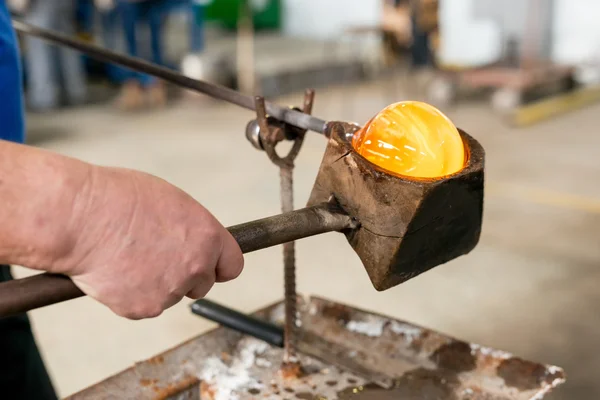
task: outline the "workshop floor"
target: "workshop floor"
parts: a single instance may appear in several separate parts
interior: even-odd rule
[[[599,368],[600,322],[597,309],[600,303],[600,173],[598,124],[600,104],[524,130],[509,129],[490,110],[487,102],[471,102],[448,112],[455,122],[482,142],[487,152],[487,188],[483,237],[476,251],[387,292],[377,293],[372,287],[361,265],[341,235],[330,234],[298,243],[298,276],[301,293],[316,294],[394,316],[468,340],[510,351],[524,357],[565,367],[569,383],[551,397],[555,400],[600,398]],[[96,163],[137,168],[160,176],[190,192],[228,226],[279,212],[278,172],[265,155],[250,147],[242,131],[252,114],[234,107],[200,99],[187,99],[164,111],[123,116],[105,105],[51,114],[29,116],[29,140],[33,144]],[[134,322],[121,319],[87,298],[32,312],[35,329],[45,357],[61,395],[71,394],[210,328],[211,324],[189,314],[187,300],[153,320]],[[247,255],[245,272],[236,282],[216,287],[209,297],[247,312],[280,299],[283,292],[280,248]],[[317,91],[315,113],[327,119],[343,119],[364,122],[384,106],[409,96],[398,83],[380,82]],[[309,136],[296,167],[296,204],[299,208],[306,201],[326,142],[316,134]],[[299,103],[300,95],[279,100],[283,104]]]

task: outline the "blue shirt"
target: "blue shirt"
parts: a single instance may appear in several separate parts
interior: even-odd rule
[[[23,143],[24,139],[24,113],[20,59],[16,35],[12,27],[11,17],[4,0],[0,0],[0,139]]]

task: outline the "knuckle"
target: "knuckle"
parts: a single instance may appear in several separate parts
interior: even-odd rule
[[[172,298],[178,298],[182,297],[185,291],[185,282],[187,282],[190,278],[191,273],[187,275],[181,281],[167,289],[166,292],[167,296],[171,297]]]
[[[159,316],[162,314],[163,310],[161,306],[157,304],[140,304],[135,306],[122,309],[113,310],[116,314],[122,317],[135,321],[150,318],[154,318]]]
[[[205,280],[197,283],[196,289],[194,290],[195,294],[198,299],[205,297],[210,291],[213,287],[215,283],[215,278],[213,278],[209,280]]]
[[[223,244],[223,236],[221,230],[216,226],[212,226],[204,232],[203,239],[203,245],[208,249],[210,249],[216,252],[220,252]]]
[[[199,282],[197,286],[191,291],[188,294],[188,296],[194,299],[200,299],[205,297],[214,285],[214,280],[210,281],[212,282]]]
[[[208,276],[208,271],[209,269],[205,263],[201,262],[195,262],[190,264],[189,269],[189,274],[191,279],[202,279],[207,276]]]
[[[215,278],[215,274],[214,270],[215,266],[210,266],[205,263],[194,263],[190,268],[189,274],[188,281],[192,281],[198,284],[210,282],[214,282]]]
[[[198,290],[197,289],[190,291],[187,295],[187,297],[192,298],[190,299],[196,300],[200,299],[206,296],[206,290]]]

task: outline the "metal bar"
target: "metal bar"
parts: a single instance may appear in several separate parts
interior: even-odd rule
[[[0,284],[0,318],[16,315],[32,310],[74,299],[85,295],[67,276],[45,273],[21,279],[13,280]]]
[[[209,96],[229,102],[250,110],[255,110],[254,98],[223,86],[191,78],[170,69],[155,65],[141,59],[117,53],[104,48],[75,39],[65,35],[31,25],[13,18],[12,23],[15,30],[23,34],[34,36],[84,53],[92,57],[105,62],[113,63],[145,73],[153,75],[178,86],[205,94]],[[279,106],[272,103],[266,103],[268,115],[297,127],[321,133],[325,131],[325,121],[292,109]]]
[[[283,329],[276,325],[255,317],[247,315],[205,299],[201,299],[193,303],[191,307],[193,313],[236,331],[264,341],[276,347],[284,347],[285,334]],[[348,355],[349,349],[334,343],[325,340],[311,332],[303,330],[298,333],[297,347],[300,352],[318,359],[322,361],[353,373],[385,389],[390,389],[393,385],[393,379],[386,375],[368,368],[364,366],[360,359]]]
[[[228,228],[231,234],[235,237],[243,252],[246,253],[282,244],[288,242],[333,231],[342,231],[346,229],[352,229],[356,227],[356,222],[335,204],[326,203],[318,206],[305,208],[263,219],[254,221]]]
[[[244,314],[206,299],[196,300],[190,307],[193,313],[226,327],[261,340],[279,348],[283,347],[284,339],[284,331],[281,327],[253,316]]]
[[[295,241],[283,243],[284,279],[285,326],[284,349],[283,363],[296,363],[297,359],[295,350],[296,342],[298,317],[297,312],[296,276],[295,253]],[[283,166],[280,168],[282,213],[293,211],[293,165],[288,166]]]
[[[285,330],[284,343],[284,355],[283,360],[284,364],[293,364],[297,363],[296,351],[298,322],[298,318],[296,284],[296,272],[295,241],[283,243],[284,279]],[[278,162],[280,169],[280,181],[281,205],[283,213],[289,212],[294,209],[293,177],[294,167],[294,160],[301,148],[305,132],[302,132],[302,138],[297,138],[290,153],[284,160],[289,162]],[[308,89],[305,93],[303,105],[303,112],[310,115],[312,111],[314,99],[314,91]]]
[[[326,203],[321,205],[315,206],[246,223],[227,228],[241,247],[243,254],[281,244],[290,241],[308,237],[328,232],[350,229],[355,226],[355,221],[338,207],[330,203]],[[26,312],[35,309],[84,296],[84,294],[69,278],[58,275],[43,274],[21,279],[0,284],[0,318]]]

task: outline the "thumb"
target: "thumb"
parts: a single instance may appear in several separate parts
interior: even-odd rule
[[[226,282],[237,278],[242,272],[244,265],[244,260],[242,252],[238,244],[230,233],[226,230],[224,230],[223,236],[223,244],[220,257],[216,267],[216,282]]]

